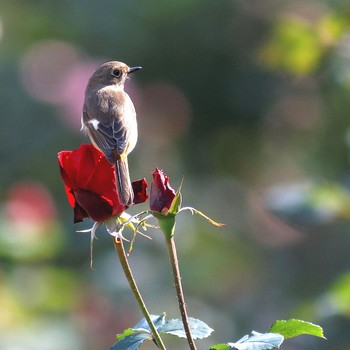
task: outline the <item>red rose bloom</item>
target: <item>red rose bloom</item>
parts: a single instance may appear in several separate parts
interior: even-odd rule
[[[98,151],[94,146],[90,145],[81,145],[78,149],[71,151],[62,151],[58,153],[58,160],[60,168],[61,176],[65,184],[65,188],[69,203],[74,209],[74,223],[79,222],[88,217],[97,222],[103,221],[113,216],[117,216],[123,213],[127,207],[120,203],[116,187],[116,179],[114,166],[109,163],[101,152]],[[135,193],[134,203],[140,203],[146,201],[148,197],[146,180],[142,179],[132,183]]]
[[[157,168],[153,173],[153,181],[151,185],[150,198],[150,209],[159,213],[166,214],[168,211],[176,194],[175,190],[169,185],[169,178],[165,175],[163,171]]]

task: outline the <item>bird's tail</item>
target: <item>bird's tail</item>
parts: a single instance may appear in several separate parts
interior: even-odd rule
[[[128,162],[126,157],[124,157],[120,159],[115,163],[117,184],[117,189],[119,197],[120,202],[122,205],[129,206],[133,204],[134,196],[133,188],[132,187],[129,173]]]

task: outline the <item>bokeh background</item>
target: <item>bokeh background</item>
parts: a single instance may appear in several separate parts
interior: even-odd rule
[[[0,309],[0,350],[104,350],[113,345],[115,334],[137,323],[141,317],[120,268],[111,239],[102,227],[94,246],[94,270],[90,269],[89,234],[75,232],[93,226],[90,220],[74,225],[57,166],[57,151],[76,148],[87,140],[80,132],[80,115],[85,85],[92,71],[103,61],[116,60],[144,67],[128,82],[127,89],[137,108],[140,135],[138,145],[129,159],[133,179],[145,177],[151,182],[151,173],[157,165],[169,175],[173,187],[178,188],[184,176],[183,191],[184,205],[193,206],[226,225],[223,229],[213,227],[203,220],[184,213],[178,218],[176,237],[190,315],[208,323],[215,331],[209,339],[197,343],[202,350],[213,344],[236,340],[253,330],[265,332],[276,319],[300,318],[317,323],[324,327],[328,341],[305,336],[285,342],[284,349],[350,349],[350,176],[350,3],[344,0],[220,0],[178,0],[174,1],[98,0],[2,0],[0,4]],[[162,233],[156,230],[147,230],[152,240],[138,236],[130,259],[137,281],[151,312],[156,315],[166,311],[169,318],[179,317]],[[164,339],[170,349],[187,349],[186,342],[169,336]],[[148,208],[146,204],[129,209],[131,214]]]

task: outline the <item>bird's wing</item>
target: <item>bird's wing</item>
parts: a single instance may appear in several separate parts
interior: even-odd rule
[[[119,94],[108,95],[108,99],[104,99],[104,103],[102,103],[96,99],[94,103],[84,104],[83,113],[83,122],[87,129],[92,141],[105,155],[108,160],[113,164],[123,154],[127,151],[129,137],[131,128],[133,127],[132,123],[136,119],[134,107],[128,95],[122,92]]]

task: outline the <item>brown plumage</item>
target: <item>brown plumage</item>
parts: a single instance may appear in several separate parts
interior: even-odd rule
[[[103,64],[93,73],[88,82],[85,93],[85,98],[82,117],[82,127],[87,133],[95,147],[103,152],[108,161],[116,166],[117,180],[117,188],[120,201],[123,205],[130,206],[133,202],[134,195],[130,180],[127,156],[134,148],[137,142],[138,132],[135,108],[129,96],[124,90],[124,84],[129,74],[141,68],[142,67],[129,67],[124,63],[116,61],[111,61]]]

